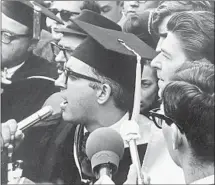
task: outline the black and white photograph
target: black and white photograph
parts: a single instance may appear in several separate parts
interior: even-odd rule
[[[215,184],[214,173],[214,109],[215,105],[214,82],[214,8],[215,0],[163,0],[129,1],[113,0],[109,1],[89,0],[50,0],[1,0],[1,133],[0,137],[1,149],[1,184],[68,185],[129,185],[170,184],[203,184],[210,185]]]

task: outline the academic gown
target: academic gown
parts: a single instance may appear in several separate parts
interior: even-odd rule
[[[77,159],[82,170],[83,171],[79,172],[79,177],[80,177],[80,172],[82,177],[83,178],[79,178],[75,181],[75,184],[84,184],[79,180],[83,179],[86,181],[87,178],[89,181],[90,182],[95,182],[96,180],[92,175],[90,161],[87,157],[85,151],[85,146],[87,138],[82,134],[84,133],[83,128],[81,125],[79,128],[77,126],[76,130],[77,138],[76,135],[74,141],[76,144],[77,145],[73,148],[77,148],[77,152],[78,160],[77,158],[76,162],[76,166],[77,166]],[[119,165],[118,170],[116,174],[114,174],[112,179],[116,185],[121,185],[126,181],[129,169],[132,162],[129,148],[125,148],[123,157],[120,162]],[[140,161],[142,161],[144,157],[147,145],[146,143],[142,144],[139,144],[137,148],[139,153]],[[73,153],[74,155],[74,150]]]
[[[85,147],[86,141],[88,137],[84,135],[83,126],[63,122],[51,117],[47,120],[45,120],[39,124],[38,124],[31,130],[27,134],[32,136],[28,138],[33,138],[37,137],[36,142],[33,140],[25,140],[22,146],[25,147],[25,149],[20,148],[20,152],[16,155],[16,159],[20,159],[24,160],[24,167],[23,176],[28,178],[34,182],[40,183],[41,182],[50,182],[54,183],[60,179],[65,184],[87,184],[90,182],[95,182],[96,180],[94,177],[90,176],[91,170],[90,162],[86,155],[85,151]],[[113,177],[113,181],[117,184],[123,184],[126,180],[130,165],[132,164],[129,148],[125,148],[124,155],[119,165],[118,171]],[[140,161],[142,161],[144,157],[147,145],[148,144],[138,145],[138,150],[140,158]],[[32,143],[38,143],[30,149],[26,150],[26,146],[32,146]],[[90,172],[86,175],[86,170],[82,170],[87,168]],[[77,161],[75,158],[74,152],[77,152]],[[81,172],[77,169],[79,164],[81,168]],[[43,130],[46,130],[46,133],[44,134]],[[88,182],[81,180],[88,180]],[[76,151],[73,149],[76,148]]]
[[[5,122],[9,119],[15,119],[16,121],[20,121],[33,113],[41,108],[44,102],[49,96],[55,92],[59,91],[59,88],[55,87],[53,79],[57,79],[58,75],[56,66],[41,58],[31,54],[29,58],[25,62],[14,74],[11,79],[12,84],[7,85],[2,83],[1,85],[4,91],[1,95],[1,122]]]
[[[48,97],[55,92],[59,91],[59,88],[55,87],[53,79],[58,77],[57,69],[56,66],[43,59],[32,54],[30,54],[29,58],[25,62],[13,75],[11,79],[12,84],[1,84],[1,88],[3,88],[3,92],[1,94],[1,123],[5,122],[10,119],[14,119],[18,122],[25,118],[29,116],[41,108],[43,104]],[[30,134],[29,135],[25,132],[26,136],[24,141],[32,141],[31,145],[26,146],[24,151],[32,150],[32,146],[33,147],[40,143],[36,142],[36,138],[40,136],[36,131],[34,136]],[[45,130],[39,134],[43,135],[45,134]],[[19,147],[16,152],[18,153],[20,152]],[[23,149],[21,143],[20,149]],[[16,156],[16,153],[13,154]],[[6,169],[2,169],[3,171]]]

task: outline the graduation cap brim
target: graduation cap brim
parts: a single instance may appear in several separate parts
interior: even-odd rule
[[[101,27],[86,23],[82,21],[77,20],[73,20],[74,23],[78,26],[85,32],[94,40],[107,50],[108,50],[119,53],[119,54],[131,56],[135,56],[135,54],[124,47],[119,41],[119,39],[121,40],[132,49],[141,56],[142,59],[152,60],[156,55],[156,53],[154,49],[149,46],[133,34],[124,32],[107,29]]]
[[[72,34],[80,36],[87,37],[87,34],[86,34],[82,32],[77,31],[69,28],[57,28],[53,31],[61,33],[65,34],[64,33],[68,34]]]
[[[85,22],[93,25],[98,26],[105,28],[110,29],[121,31],[121,27],[116,23],[101,15],[95,12],[89,10],[85,10],[85,9],[81,11],[80,15],[77,16],[74,20],[77,20]],[[85,36],[86,38],[87,34],[85,32],[74,23],[73,22],[73,20],[71,20],[72,23],[70,24],[65,28],[58,28],[54,30],[57,32],[65,33],[69,34],[73,34],[81,36]]]
[[[46,8],[41,5],[35,1],[30,1],[16,0],[14,1],[2,1],[2,13],[14,20],[30,28],[33,28],[34,10],[36,10],[39,12],[41,12],[42,18],[41,22],[41,27],[42,29],[46,29],[45,19],[48,17],[51,19],[52,19],[61,24],[63,24],[63,23],[59,18]]]

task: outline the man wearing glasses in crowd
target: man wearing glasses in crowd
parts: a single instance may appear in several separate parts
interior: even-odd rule
[[[68,28],[60,28],[56,29],[56,33],[64,34],[58,42],[51,42],[51,48],[54,55],[54,59],[57,64],[58,72],[58,74],[61,74],[63,70],[64,66],[64,65],[69,59],[72,55],[73,51],[83,42],[87,35],[73,23],[71,23],[71,24],[66,27]],[[79,20],[95,25],[105,28],[113,28],[115,29],[112,21],[102,16],[95,12],[88,10],[82,10],[81,14],[74,19],[75,20]],[[60,110],[58,104],[59,101],[61,101],[61,97],[60,99],[57,92],[47,99],[44,105],[52,105],[58,113]],[[116,30],[121,31],[120,25],[119,27],[118,25]]]
[[[51,49],[50,42],[55,42],[63,35],[58,33],[60,32],[56,32],[56,29],[63,28],[64,28],[72,23],[71,20],[72,19],[76,18],[81,12],[83,10],[87,9],[95,12],[100,13],[100,8],[98,4],[93,0],[85,0],[83,1],[55,1],[51,2],[49,6],[49,10],[54,14],[61,20],[62,20],[63,24],[61,24],[58,22],[49,18],[46,19],[46,25],[48,28],[49,32],[45,31],[42,31],[41,35],[41,39],[37,47],[34,51],[35,54],[44,58],[51,62],[53,62],[54,58],[53,53]]]
[[[214,68],[212,63],[207,65],[201,65],[180,71],[173,77],[171,82],[166,86],[162,93],[162,98],[163,102],[161,107],[161,111],[154,110],[150,112],[152,119],[157,127],[162,130],[169,152],[172,158],[177,165],[182,168],[186,184],[214,184]]]
[[[2,92],[1,97],[2,101],[1,118],[2,122],[12,118],[18,121],[23,119],[41,108],[42,105],[46,98],[59,89],[54,87],[53,78],[58,78],[57,70],[55,66],[40,58],[32,54],[32,51],[37,44],[39,39],[40,31],[36,31],[33,22],[35,14],[34,13],[33,6],[37,5],[41,8],[42,17],[40,22],[41,28],[45,28],[45,16],[50,15],[50,17],[60,22],[58,18],[47,9],[43,7],[29,2],[9,1],[2,1],[2,12],[1,14],[2,20],[1,41],[2,39],[1,66],[1,76],[2,80],[1,82]],[[18,10],[22,8],[22,11]]]
[[[162,129],[162,133],[170,155],[175,164],[179,166],[183,171],[184,179],[186,184],[214,184],[214,69],[213,64],[197,64],[193,65],[190,65],[185,68],[180,70],[171,78],[171,82],[168,83],[162,92],[162,103],[161,107],[150,111],[150,118],[158,129]],[[132,165],[128,174],[127,181],[123,184],[137,184],[137,175],[135,166]],[[100,179],[97,184],[113,184],[109,178],[105,177]],[[180,183],[177,178],[172,184]],[[161,172],[157,177],[161,175],[163,174]],[[166,169],[168,172],[168,165]],[[164,164],[167,162],[165,159]],[[151,177],[151,183],[153,180]]]

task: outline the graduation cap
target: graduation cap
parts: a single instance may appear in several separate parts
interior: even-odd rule
[[[141,88],[141,62],[143,68],[144,60],[152,60],[156,55],[156,51],[142,41],[136,36],[130,33],[126,33],[118,31],[103,28],[99,27],[80,21],[74,21],[80,28],[88,34],[88,36],[82,44],[77,47],[74,51],[73,56],[99,71],[103,75],[117,82],[129,92],[133,93],[133,110],[127,110],[131,113],[131,120],[135,120],[137,123],[140,110]],[[129,143],[132,161],[137,168],[138,175],[138,179],[142,179],[140,171],[141,167],[139,157],[137,150],[136,142],[133,138]]]
[[[142,41],[136,36],[130,33],[126,33],[119,31],[102,28],[91,24],[86,23],[82,21],[74,20],[74,23],[85,32],[89,35],[88,36],[81,45],[76,48],[73,53],[72,56],[84,62],[97,70],[102,74],[107,77],[117,82],[131,92],[134,92],[136,75],[137,54],[139,56],[139,60],[143,61],[146,60],[152,60],[156,55],[155,50],[150,47]],[[133,50],[134,51],[130,51],[129,48]],[[128,48],[125,47],[128,46]],[[141,73],[140,76],[141,79]]]
[[[2,1],[2,13],[3,13],[10,18],[28,27],[33,30],[33,38],[35,39],[39,39],[41,29],[46,29],[46,17],[48,17],[62,24],[63,24],[63,22],[49,10],[41,5],[35,1],[29,1],[17,0],[13,1],[9,0],[6,0]]]
[[[109,29],[111,29],[121,31],[121,27],[116,23],[97,13],[90,10],[87,10],[85,9],[81,11],[80,15],[79,15],[73,20],[78,20],[81,21],[94,25]],[[72,24],[68,25],[67,28],[56,28],[55,31],[58,32],[71,34],[75,34],[81,36],[85,36],[86,38],[87,34],[80,28],[71,20],[72,22]]]

